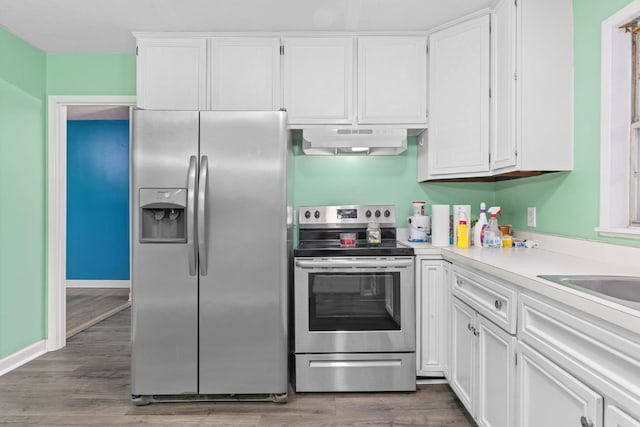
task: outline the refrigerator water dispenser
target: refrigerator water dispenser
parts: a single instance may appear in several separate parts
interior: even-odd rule
[[[183,243],[187,241],[186,236],[186,232],[187,222],[186,218],[187,198],[187,189],[183,188],[142,188],[140,191],[140,243]]]

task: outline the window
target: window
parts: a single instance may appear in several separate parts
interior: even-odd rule
[[[625,26],[625,31],[631,34],[632,44],[631,52],[632,58],[632,69],[631,73],[632,77],[631,85],[632,97],[632,109],[630,151],[630,203],[629,214],[631,226],[640,226],[640,123],[640,20],[637,18]]]
[[[602,27],[601,102],[601,155],[600,188],[600,223],[596,230],[603,235],[640,238],[640,80],[640,28],[638,18],[640,14],[640,0],[636,0],[603,22]]]

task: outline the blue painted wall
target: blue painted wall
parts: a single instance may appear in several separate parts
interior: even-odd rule
[[[69,120],[67,124],[67,257],[66,274],[67,280],[129,280],[129,120]]]

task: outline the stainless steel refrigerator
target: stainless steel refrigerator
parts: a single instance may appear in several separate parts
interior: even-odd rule
[[[286,401],[288,388],[287,363],[287,297],[288,255],[291,250],[291,209],[288,203],[287,166],[291,158],[291,142],[284,112],[239,112],[134,110],[132,124],[132,396],[136,405],[165,400],[240,399]]]

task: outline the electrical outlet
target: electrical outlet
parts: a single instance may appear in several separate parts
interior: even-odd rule
[[[527,225],[530,227],[536,227],[536,207],[528,207],[527,210]]]

